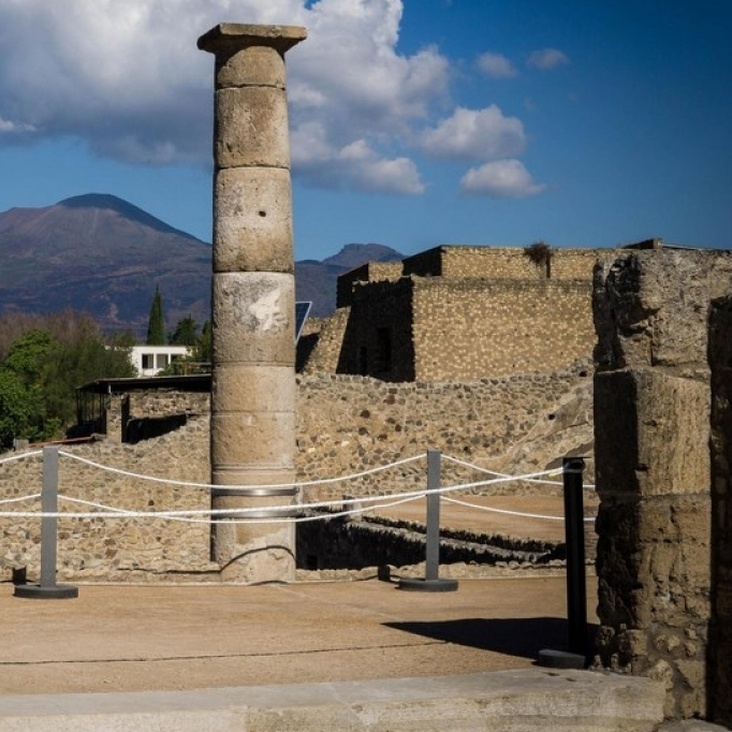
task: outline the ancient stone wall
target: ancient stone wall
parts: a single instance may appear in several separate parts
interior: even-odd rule
[[[597,523],[600,633],[597,647],[603,664],[666,681],[669,692],[666,711],[669,716],[688,717],[707,714],[710,686],[716,682],[707,664],[709,623],[715,620],[711,601],[713,540],[712,523],[730,519],[713,513],[710,479],[711,398],[707,333],[712,302],[732,290],[732,259],[729,253],[659,250],[627,252],[596,270],[595,315],[598,338],[595,396],[596,482],[601,504]]]
[[[712,489],[711,496],[713,521],[711,529],[712,551],[711,601],[712,611],[709,640],[710,714],[714,718],[732,728],[732,297],[715,301],[710,320],[710,363],[712,371]]]
[[[106,433],[109,439],[124,442],[134,442],[161,434],[171,430],[166,426],[168,420],[175,417],[182,426],[190,416],[210,413],[210,393],[185,392],[171,389],[167,390],[135,390],[123,395],[115,395],[108,398],[108,406],[106,412]]]
[[[413,279],[402,278],[395,282],[382,281],[355,285],[352,296],[352,302],[336,368],[338,373],[369,375],[388,381],[412,381],[415,377],[414,366],[415,362],[414,345],[412,335],[412,301]]]
[[[420,380],[472,379],[537,371],[550,372],[566,368],[574,362],[591,356],[596,337],[592,326],[591,284],[548,280],[519,282],[470,279],[416,278],[414,286],[413,309],[414,313],[413,334],[415,361],[415,377]]]
[[[339,277],[339,306],[332,327],[324,325],[319,338],[313,335],[298,348],[301,373],[333,372],[368,375],[390,381],[417,380],[465,380],[536,370],[550,372],[591,356],[595,338],[592,322],[591,285],[593,268],[598,258],[612,256],[613,250],[552,249],[551,273],[544,264],[535,264],[521,248],[442,246],[405,259],[402,263],[370,263]],[[340,348],[334,370],[334,354]]]
[[[368,377],[332,375],[300,376],[298,403],[298,476],[302,479],[332,477],[355,473],[425,453],[427,449],[438,449],[449,455],[487,468],[512,474],[534,471],[561,464],[561,455],[587,454],[592,452],[592,416],[591,367],[586,363],[555,374],[525,374],[466,382],[425,382],[387,383]],[[307,490],[307,497],[338,498],[345,494],[366,495],[393,492],[397,486],[424,486],[425,466],[422,461],[351,483],[327,484]],[[482,476],[445,461],[443,467],[445,483],[480,480]],[[489,490],[508,493],[516,486],[500,485]]]
[[[404,259],[404,275],[412,274],[420,276],[440,276],[446,278],[478,278],[524,280],[547,279],[545,266],[535,264],[524,252],[524,248],[508,247],[442,246]],[[591,281],[594,264],[598,257],[607,255],[609,250],[552,248],[551,253],[551,280],[574,280]]]
[[[403,263],[399,262],[368,262],[338,277],[337,282],[337,293],[336,304],[337,308],[346,307],[352,304],[352,292],[354,284],[358,282],[372,282],[397,279],[402,275]]]
[[[86,445],[66,446],[61,450],[83,460],[124,472],[111,472],[63,455],[59,455],[59,495],[65,497],[130,511],[193,510],[207,511],[211,506],[208,490],[142,480],[127,473],[191,482],[209,483],[209,417],[190,418],[184,427],[161,437],[134,445],[122,444],[109,440]],[[116,519],[96,519],[84,518],[58,519],[58,580],[118,580],[193,579],[205,575],[217,576],[218,566],[209,564],[210,529],[208,524],[128,517]],[[29,576],[37,579],[40,560],[40,522],[29,519],[0,519],[0,565],[6,568],[27,566]],[[0,464],[0,499],[19,497],[40,492],[42,460],[39,456]],[[65,511],[88,512],[92,507],[59,498],[59,509]],[[40,500],[29,500],[13,508],[40,511]]]
[[[378,495],[426,487],[426,449],[438,449],[451,456],[486,468],[509,473],[530,472],[559,464],[566,453],[585,454],[592,449],[591,421],[592,405],[590,367],[585,364],[555,375],[528,374],[464,383],[388,383],[367,377],[327,375],[304,376],[299,378],[296,468],[298,480],[305,481],[349,475],[407,458],[420,459],[357,480],[304,487],[302,500],[339,499],[344,495]],[[109,472],[64,456],[60,456],[60,493],[65,496],[132,511],[209,510],[209,490],[141,480],[130,473],[204,484],[209,482],[209,416],[190,416],[185,425],[169,433],[131,446],[110,439],[86,445],[65,446],[62,451],[123,472]],[[59,580],[97,581],[219,581],[218,566],[210,563],[208,524],[126,517],[118,519],[61,519],[59,523]],[[29,579],[39,577],[40,522],[32,519],[1,519],[0,524],[0,570],[9,577],[10,568],[27,566]],[[0,463],[0,499],[15,498],[41,491],[41,457]],[[483,480],[487,475],[446,460],[443,466],[443,484]],[[547,486],[501,484],[481,491],[501,493],[554,490]],[[33,499],[12,508],[39,511],[39,500]],[[89,506],[61,502],[62,510],[89,511]],[[162,398],[172,410],[176,405],[164,394]],[[150,403],[152,392],[135,404]],[[150,408],[166,417],[160,405]]]

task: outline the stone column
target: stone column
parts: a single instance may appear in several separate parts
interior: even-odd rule
[[[711,600],[713,549],[710,446],[711,389],[708,356],[708,321],[712,301],[731,287],[732,261],[725,252],[656,250],[628,252],[595,271],[595,321],[599,339],[594,393],[596,482],[601,502],[597,522],[598,543],[597,556],[600,628],[597,645],[602,664],[661,680],[667,688],[666,716],[682,718],[707,715],[710,674],[708,632],[713,613]]]
[[[211,456],[212,484],[240,488],[212,492],[212,508],[226,510],[293,503],[294,488],[271,489],[264,486],[291,483],[294,479],[295,428],[295,387],[294,270],[288,125],[284,53],[307,36],[302,27],[225,24],[218,25],[198,39],[198,48],[215,54],[214,205],[213,239]],[[281,523],[225,523],[217,525],[212,537],[213,558],[220,563],[224,579],[251,582],[293,580],[295,563],[294,527]]]

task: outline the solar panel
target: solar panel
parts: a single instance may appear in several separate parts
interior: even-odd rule
[[[312,305],[312,301],[299,301],[295,303],[295,344],[298,342]]]

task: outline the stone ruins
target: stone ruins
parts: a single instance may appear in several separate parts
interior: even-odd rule
[[[307,37],[304,27],[238,25],[220,24],[198,39],[198,48],[215,54],[214,203],[212,317],[211,482],[224,488],[212,491],[212,506],[217,512],[249,507],[262,501],[291,503],[297,489],[282,487],[294,480],[295,424],[295,385],[294,270],[285,52]],[[212,543],[214,556],[229,578],[248,581],[287,580],[294,578],[294,529],[236,522],[237,514],[221,512]]]
[[[339,286],[339,311],[330,326],[322,329],[306,373],[295,381],[294,366],[292,250],[284,52],[306,36],[300,28],[220,25],[201,38],[198,45],[216,56],[214,291],[214,363],[210,399],[208,393],[155,395],[132,392],[105,401],[108,440],[65,448],[90,462],[61,462],[59,479],[65,495],[134,510],[214,507],[223,511],[293,501],[269,485],[345,474],[436,448],[508,473],[543,469],[565,455],[595,453],[596,491],[601,501],[597,521],[598,631],[596,666],[651,677],[666,685],[668,718],[703,717],[732,726],[732,253],[659,248],[557,253],[550,278],[514,252],[442,247],[393,266],[370,265],[347,276]],[[292,531],[225,523],[217,528],[211,562],[207,523],[146,522],[127,517],[116,521],[59,520],[59,576],[63,579],[237,581],[292,578],[295,561]],[[2,567],[38,566],[38,526],[2,518]],[[18,499],[40,483],[40,458],[0,465],[0,497]],[[99,472],[93,462],[171,479],[205,482],[212,475],[213,494]],[[166,419],[178,415],[177,428],[147,441],[130,441],[130,425],[153,412]],[[440,343],[439,335],[460,313],[440,310],[439,287],[464,302],[464,319],[451,326],[473,349]],[[484,310],[477,311],[475,266],[483,267]],[[401,478],[418,486],[424,475],[405,471]],[[383,485],[365,482],[364,492],[379,492]],[[478,330],[469,331],[478,315],[483,319]]]

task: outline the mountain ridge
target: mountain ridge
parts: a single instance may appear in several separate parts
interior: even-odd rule
[[[109,194],[91,193],[64,199],[50,206],[35,208],[12,208],[0,214],[0,315],[15,312],[59,312],[67,308],[88,312],[108,331],[131,329],[137,335],[144,334],[155,286],[159,285],[163,295],[167,329],[172,329],[177,321],[190,315],[200,324],[210,318],[211,245],[171,226],[125,200]],[[351,243],[322,261],[306,260],[295,262],[297,299],[313,301],[312,316],[329,315],[335,308],[336,282],[338,275],[367,261],[401,260],[401,253],[383,245]]]

